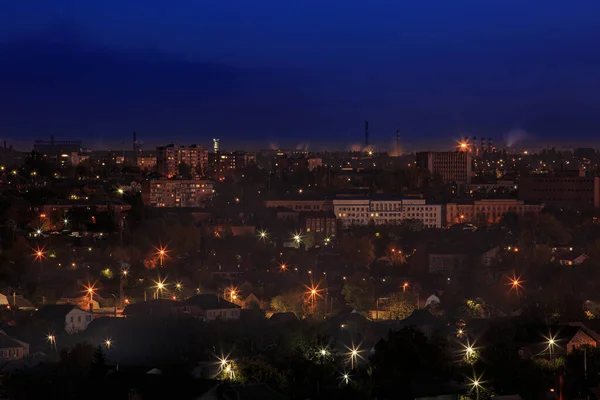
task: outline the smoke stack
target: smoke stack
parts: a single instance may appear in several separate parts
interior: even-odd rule
[[[396,132],[396,145],[397,157],[400,157],[400,132],[398,129]]]
[[[483,136],[481,139],[481,150],[482,152],[485,151],[485,139]]]
[[[491,153],[493,151],[492,138],[488,138],[488,149]]]
[[[369,145],[369,122],[367,121],[365,121],[365,147],[368,147]]]
[[[7,142],[5,141],[4,140],[3,145],[4,149],[8,148],[7,147]]]
[[[51,145],[54,145],[54,137],[52,134],[50,137],[50,141]]]

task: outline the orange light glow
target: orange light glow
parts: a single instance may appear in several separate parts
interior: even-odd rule
[[[35,261],[41,261],[46,258],[46,253],[43,247],[41,249],[39,246],[35,249],[33,249],[34,251],[33,255],[35,259]]]
[[[513,275],[512,277],[508,277],[509,282],[507,283],[510,287],[510,291],[514,291],[518,294],[520,290],[524,290],[523,283],[526,282],[522,280],[520,276]]]

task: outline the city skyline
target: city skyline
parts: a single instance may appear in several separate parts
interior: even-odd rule
[[[178,142],[192,143],[218,136],[226,143],[250,144],[259,149],[272,142],[286,148],[306,143],[317,148],[336,143],[342,149],[362,142],[363,121],[370,120],[373,144],[394,148],[396,130],[400,130],[403,147],[416,150],[424,143],[469,136],[501,138],[512,130],[524,130],[535,143],[576,145],[591,142],[600,128],[600,121],[596,115],[600,57],[591,51],[597,30],[592,17],[599,6],[589,1],[576,8],[555,4],[542,9],[514,2],[483,5],[469,2],[463,9],[437,1],[427,7],[381,2],[369,3],[369,7],[356,2],[345,2],[342,10],[333,3],[314,14],[309,4],[264,2],[255,6],[187,3],[175,10],[159,2],[131,3],[103,2],[102,6],[63,1],[48,3],[31,0],[3,6],[0,53],[7,62],[2,65],[2,139],[15,142],[55,136],[62,139],[93,138],[92,148],[116,147],[135,130],[152,146],[164,144],[164,134]]]

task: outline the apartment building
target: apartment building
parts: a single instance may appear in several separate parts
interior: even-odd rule
[[[208,149],[196,145],[192,145],[188,147],[172,144],[166,146],[157,147],[156,160],[157,172],[169,178],[176,176],[179,172],[179,165],[182,164],[188,165],[194,178],[203,175],[203,172],[207,170],[208,166]]]
[[[176,180],[161,179],[157,180],[142,181],[142,197],[145,204],[154,207],[201,207],[212,198],[214,191],[213,182],[206,180]]]
[[[484,199],[463,203],[447,203],[445,206],[445,222],[447,226],[460,223],[469,223],[477,225],[482,225],[498,223],[506,213],[514,213],[520,216],[528,214],[539,214],[543,208],[541,204],[526,204],[524,200],[508,199]]]
[[[418,152],[416,155],[416,162],[418,168],[429,170],[432,175],[439,175],[445,183],[455,183],[459,185],[468,185],[471,181],[471,172],[472,162],[470,153],[463,151],[449,151],[447,152]]]
[[[600,207],[600,177],[584,176],[531,176],[521,180],[519,184],[519,192],[518,196],[521,200],[577,208],[596,208]]]
[[[443,221],[442,215],[443,211],[442,205],[436,204],[428,204],[425,199],[403,198],[349,198],[337,198],[333,200],[333,211],[342,228],[348,228],[354,225],[366,225],[370,224],[381,225],[390,225],[401,224],[406,221],[412,220],[421,222],[424,228],[441,228]]]

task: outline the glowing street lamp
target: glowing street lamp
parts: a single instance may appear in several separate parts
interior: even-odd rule
[[[348,373],[344,372],[341,377],[343,381],[347,386],[349,383],[350,378]]]
[[[363,357],[360,355],[361,349],[360,351],[360,346],[354,346],[354,344],[350,347],[345,347],[350,351],[346,354],[351,363],[351,369],[354,369],[355,363],[357,363],[358,359]]]
[[[408,288],[409,284],[408,282],[404,282],[402,286],[403,290],[403,292],[406,292],[407,288]]]
[[[510,286],[509,292],[510,291],[515,291],[518,296],[519,293],[520,288],[522,291],[523,287],[523,283],[526,282],[522,280],[520,276],[518,277],[514,275],[509,279],[508,285]]]
[[[319,297],[319,291],[320,291],[318,283],[316,286],[312,282],[310,287],[306,286],[308,290],[306,293],[309,298],[310,298],[312,311],[314,314],[315,308],[315,300],[318,295]]]
[[[280,266],[280,270],[283,272],[287,270],[287,267],[285,263],[282,263]]]
[[[107,349],[111,349],[110,348],[112,344],[112,342],[110,338],[106,338],[104,342],[104,346],[105,345]]]
[[[550,332],[547,337],[544,337],[546,341],[547,347],[551,361],[553,359],[554,349],[558,345],[556,335],[552,336]]]
[[[476,394],[476,399],[479,399],[480,391],[481,390],[483,390],[482,382],[481,380],[481,376],[474,375],[473,378],[468,378],[469,382],[468,381],[469,390],[469,394],[471,394],[474,390]]]
[[[156,254],[160,261],[160,267],[163,267],[164,259],[166,257],[168,257],[168,253],[170,252],[165,245],[165,247],[161,246],[163,245],[158,245],[160,246],[155,249],[157,250],[155,254]]]
[[[261,230],[263,231],[259,231],[258,237],[259,235],[259,240],[266,240],[268,238],[268,234],[267,234],[266,230]]]
[[[118,187],[117,192],[119,195],[123,195],[124,194],[124,190],[121,188],[119,188]]]
[[[159,293],[161,294],[160,298],[162,298],[163,291],[166,289],[166,278],[162,280],[161,281],[160,276],[157,281],[154,281],[155,285],[154,288],[156,289],[155,292],[155,298],[158,299],[159,299]]]

